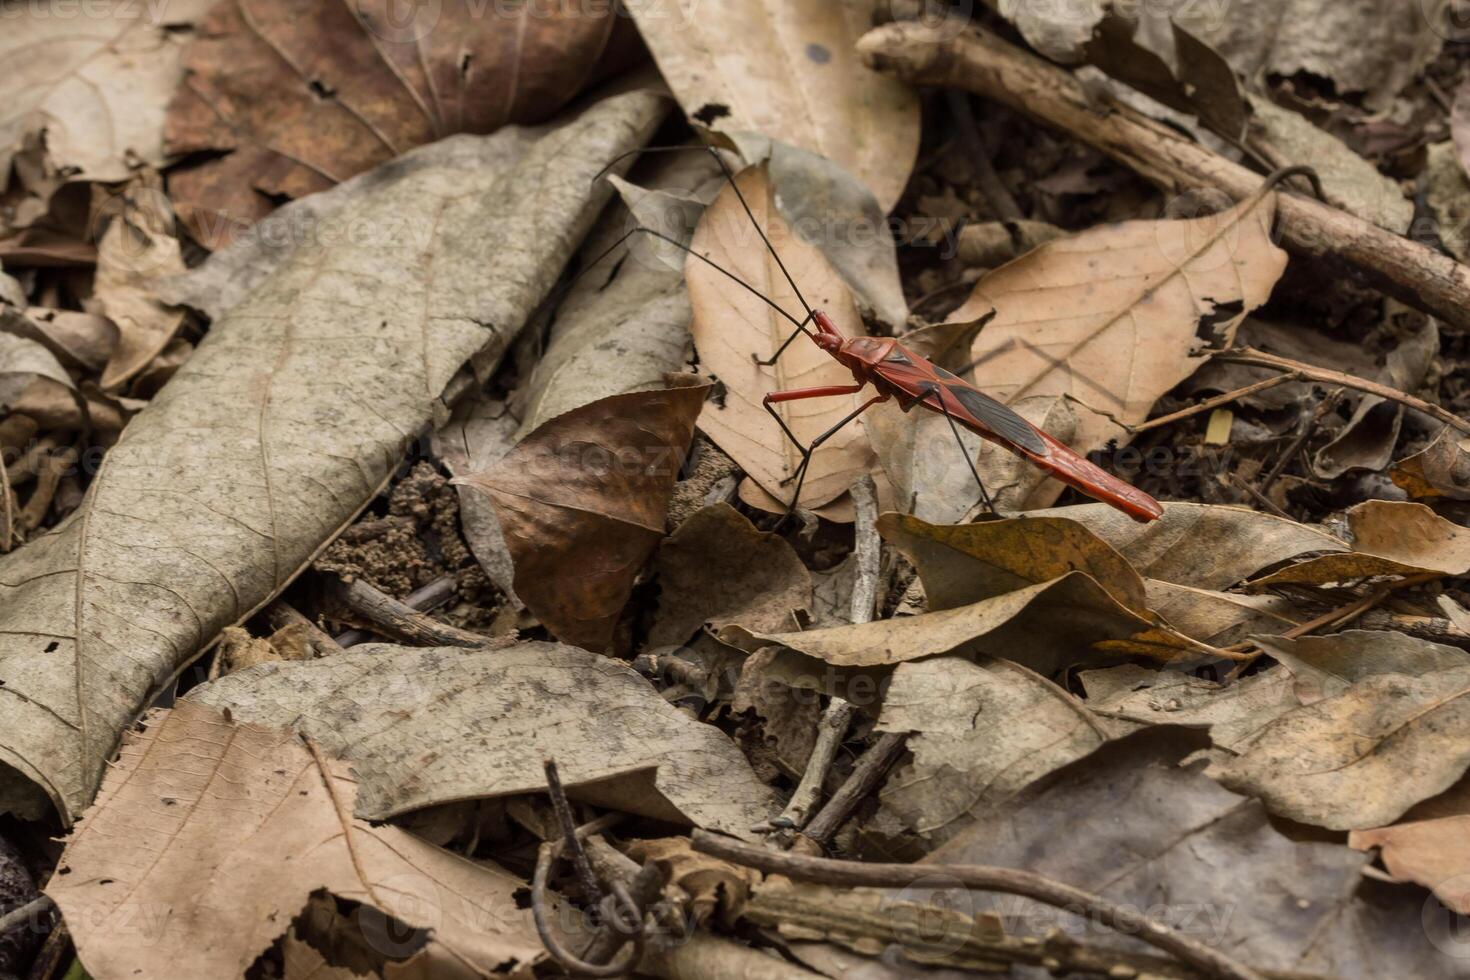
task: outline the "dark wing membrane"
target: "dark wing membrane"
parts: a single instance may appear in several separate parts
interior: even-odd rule
[[[1025,451],[1038,456],[1048,456],[1050,449],[1034,426],[1002,403],[986,395],[948,371],[926,361],[911,366],[886,360],[880,366],[881,376],[892,386],[915,398],[933,388],[945,387],[950,397],[944,403],[957,422],[968,427],[978,425]],[[922,404],[938,412],[939,407],[931,395]]]

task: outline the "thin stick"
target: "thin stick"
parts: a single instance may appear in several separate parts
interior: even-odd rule
[[[387,595],[360,578],[349,584],[338,581],[335,593],[348,608],[372,622],[380,633],[402,642],[418,645],[475,648],[496,648],[508,645],[515,641],[470,632],[438,621]]]
[[[456,587],[455,578],[446,576],[413,591],[403,600],[404,604],[419,612],[429,612],[445,604],[454,594]],[[372,636],[371,631],[359,629],[350,629],[339,634],[334,638],[337,644],[344,648],[368,641]]]
[[[1291,372],[1266,379],[1205,400],[1192,406],[1134,425],[1130,425],[1115,418],[1111,420],[1121,425],[1132,434],[1137,434],[1191,417],[1259,392],[1301,379]]]
[[[804,830],[802,834],[823,848],[829,845],[837,832],[856,809],[858,805],[872,793],[885,778],[889,770],[902,753],[907,739],[907,733],[890,733],[882,735],[859,759],[844,784],[821,809]]]
[[[344,652],[337,641],[294,607],[283,600],[277,599],[267,610],[267,620],[274,629],[278,630],[291,626],[295,626],[304,631],[308,637],[318,656],[331,656]]]
[[[3,538],[0,538],[0,553],[7,553],[13,548],[14,538],[13,495],[7,469],[0,460],[0,497],[3,497]]]
[[[1305,379],[1357,390],[1399,403],[1470,435],[1470,422],[1424,400],[1394,388],[1352,375],[1317,367],[1252,348],[1246,347],[1227,350],[1214,355],[1215,359],[1284,371]]]
[[[1276,516],[1291,520],[1290,515],[1272,501],[1260,490],[1253,486],[1237,473],[1231,473],[1232,482],[1239,488],[1243,490],[1254,500],[1263,507]]]
[[[1237,201],[1248,197],[1261,182],[1258,174],[1207,149],[1128,106],[1110,100],[1100,112],[1097,98],[1072,74],[981,29],[958,31],[894,22],[872,30],[857,42],[857,51],[868,67],[920,84],[959,87],[1001,103],[1066,132],[1124,164],[1169,193],[1197,187],[1221,188]],[[1282,244],[1297,255],[1338,260],[1393,297],[1459,327],[1470,326],[1470,268],[1421,244],[1303,195],[1281,194],[1276,205]]]
[[[595,904],[601,900],[602,892],[589,863],[577,832],[578,828],[559,776],[555,760],[547,757],[543,764],[552,806],[563,833],[562,849],[570,858],[583,887],[588,904]]]
[[[974,119],[973,111],[967,94],[954,88],[945,92],[946,103],[956,122],[958,134],[977,186],[996,218],[1003,221],[1022,220],[1025,216],[1009,191],[1000,180]]]
[[[795,879],[849,887],[903,888],[942,874],[968,888],[1018,895],[1069,911],[1080,909],[1090,918],[1157,947],[1200,969],[1206,975],[1223,980],[1261,980],[1261,975],[1248,966],[1177,931],[1166,924],[1099,896],[1029,871],[980,865],[868,863],[819,858],[763,848],[695,829],[691,838],[693,850],[769,873],[783,874]]]
[[[854,530],[855,538],[853,554],[856,566],[856,577],[851,597],[850,620],[853,624],[869,623],[875,616],[881,557],[881,538],[876,527],[878,512],[875,482],[869,474],[863,474],[850,489],[855,511]]]
[[[531,906],[534,924],[545,948],[552,957],[571,974],[597,977],[616,977],[628,973],[641,956],[643,941],[641,932],[631,937],[630,954],[621,960],[604,964],[595,964],[583,960],[564,946],[551,930],[546,912],[546,893],[550,867],[560,848],[560,842],[540,845],[531,888]]]
[[[0,936],[19,926],[27,924],[36,917],[50,913],[54,907],[54,902],[48,895],[42,894],[36,898],[0,916]]]

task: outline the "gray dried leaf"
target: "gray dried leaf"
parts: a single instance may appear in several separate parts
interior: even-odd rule
[[[907,732],[912,760],[891,774],[881,793],[882,803],[913,831],[937,844],[963,831],[975,806],[1008,799],[1036,779],[1086,755],[1111,738],[1123,735],[1134,726],[1095,716],[1081,701],[1041,676],[1006,660],[984,659],[976,663],[948,656],[898,665],[887,690],[876,728],[886,732]]]
[[[449,801],[545,791],[544,758],[555,757],[563,782],[575,796],[601,806],[745,836],[777,806],[773,792],[757,779],[737,747],[720,730],[693,720],[666,702],[648,682],[622,663],[583,650],[554,643],[531,642],[500,650],[479,652],[453,648],[414,649],[370,643],[330,659],[267,664],[224,677],[191,692],[190,700],[229,710],[236,719],[262,725],[294,726],[351,762],[359,780],[357,815],[374,821]]]
[[[1286,667],[1296,680],[1296,693],[1304,704],[1340,694],[1357,681],[1379,674],[1401,674],[1413,676],[1470,665],[1470,654],[1458,648],[1434,643],[1394,631],[1348,630],[1337,634],[1301,637],[1292,639],[1276,636],[1256,636],[1251,639]]]
[[[1268,722],[1300,704],[1293,691],[1292,676],[1279,666],[1227,684],[1176,671],[1154,670],[1131,664],[1080,673],[1079,678],[1088,692],[1087,705],[1096,715],[1140,725],[1172,725],[1208,729],[1213,745],[1232,750]]]
[[[430,422],[446,383],[468,358],[498,359],[556,275],[603,199],[590,181],[603,162],[639,143],[658,122],[663,102],[651,94],[633,93],[601,102],[559,127],[507,132],[430,147],[360,184],[351,219],[357,235],[304,243],[211,330],[194,355],[134,421],[106,458],[79,511],[68,522],[0,562],[0,715],[1,792],[31,782],[42,788],[68,822],[86,805],[121,732],[160,689],[225,627],[253,613],[288,583],[322,544],[361,509],[389,477],[407,444]],[[436,152],[479,165],[434,167]]]

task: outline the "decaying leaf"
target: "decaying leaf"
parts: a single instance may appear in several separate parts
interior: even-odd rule
[[[1106,643],[1111,653],[1144,655],[1166,661],[1203,652],[1192,641],[1122,606],[1112,595],[1084,572],[1072,572],[1059,578],[958,607],[906,617],[801,632],[757,633],[733,625],[719,632],[722,639],[749,652],[773,643],[838,668],[882,667],[943,654],[962,656],[990,655],[1014,661],[1045,675],[1070,664],[1101,656],[1088,650],[1095,644]]]
[[[1347,543],[1318,527],[1306,525],[1242,507],[1178,502],[1164,503],[1164,517],[1144,525],[1104,504],[1094,503],[1053,509],[1031,515],[1064,517],[1079,522],[1116,549],[1141,574],[1151,579],[1204,589],[1219,589],[1234,585],[1255,572],[1300,555],[1318,552],[1340,552],[1350,550]]]
[[[457,648],[412,649],[381,644],[362,645],[345,654],[313,661],[268,664],[222,678],[195,690],[190,697],[252,724],[293,726],[351,762],[359,782],[357,815],[374,821],[449,801],[544,791],[544,758],[556,758],[563,781],[574,796],[607,807],[744,836],[772,811],[774,794],[757,780],[734,743],[718,729],[693,720],[668,703],[644,679],[622,663],[576,648],[541,641],[478,653]]]
[[[54,531],[0,561],[0,758],[5,765],[0,798],[14,808],[28,783],[43,790],[68,822],[88,803],[120,733],[149,700],[224,627],[249,615],[285,586],[321,545],[366,504],[391,474],[407,442],[431,422],[449,378],[473,355],[494,364],[557,275],[572,246],[605,198],[590,180],[604,162],[643,140],[663,111],[656,95],[632,93],[599,103],[563,126],[478,139],[473,154],[456,145],[442,168],[431,164],[444,146],[423,148],[411,164],[395,163],[356,205],[357,237],[304,244],[210,332],[194,354],[111,448],[77,515]],[[410,242],[393,233],[407,219],[432,232]],[[558,232],[525,236],[531,222]]]
[[[1286,253],[1270,241],[1276,198],[1269,192],[1214,214],[1184,220],[1132,221],[1097,227],[1070,237],[1051,241],[981,278],[969,299],[950,316],[961,321],[996,311],[972,347],[975,384],[1007,404],[1032,395],[1068,396],[1077,403],[1078,427],[1071,446],[1084,453],[1130,437],[1120,424],[1142,423],[1157,399],[1193,372],[1206,348],[1228,346],[1243,315],[1264,302],[1286,265]]]
[[[683,891],[688,910],[696,924],[703,926],[716,920],[726,928],[732,928],[747,900],[751,887],[759,882],[761,876],[753,870],[693,851],[687,838],[678,837],[634,841],[629,843],[628,854],[641,864],[655,862],[663,871],[670,884]]]
[[[169,152],[209,154],[170,176],[169,188],[182,220],[197,240],[214,249],[242,234],[283,197],[298,198],[322,190],[422,145],[455,133],[490,133],[506,125],[543,122],[569,101],[594,72],[617,19],[610,7],[596,13],[569,3],[478,6],[466,0],[448,0],[410,10],[406,19],[384,0],[298,7],[284,0],[259,0],[249,5],[217,4],[199,26],[199,35],[185,56],[186,79],[169,107],[165,137]]]
[[[502,400],[477,392],[457,404],[449,420],[434,432],[432,442],[434,453],[455,478],[487,470],[497,463],[513,448],[519,423]],[[467,543],[477,562],[486,575],[512,602],[519,603],[514,591],[514,564],[493,504],[485,494],[470,486],[458,485],[456,489],[460,506],[460,524]]]
[[[1271,595],[1246,595],[1194,588],[1149,578],[1145,583],[1147,606],[1185,635],[1216,647],[1230,646],[1254,635],[1284,633],[1306,620],[1288,599]]]
[[[515,569],[515,593],[558,639],[594,650],[606,648],[638,574],[665,533],[668,502],[709,386],[696,384],[659,390],[616,395],[583,406],[546,422],[487,471],[456,477],[456,482],[485,492],[493,502]]]
[[[82,312],[0,304],[0,332],[17,335],[41,344],[65,366],[79,368],[90,373],[101,372],[118,343],[117,327],[104,316]]]
[[[1278,666],[1226,684],[1176,671],[1153,670],[1134,665],[1122,665],[1108,669],[1081,672],[1080,678],[1088,693],[1087,707],[1098,716],[1139,725],[1172,725],[1208,729],[1212,744],[1231,751],[1263,725],[1300,704],[1293,691],[1292,674]]]
[[[1470,500],[1470,438],[1447,426],[1425,449],[1398,462],[1390,471],[1391,478],[1413,498],[1422,499],[1441,497],[1457,500]]]
[[[1397,888],[1375,888],[1360,876],[1365,857],[1338,843],[1294,840],[1275,830],[1259,802],[1234,794],[1180,761],[1201,745],[1201,735],[1167,727],[1148,729],[1110,743],[1009,800],[979,812],[967,831],[926,858],[941,883],[945,863],[976,863],[1025,868],[1160,917],[1189,936],[1261,969],[1289,970],[1328,976],[1463,977],[1470,971],[1450,950],[1432,943],[1421,920],[1424,896]],[[1050,907],[1011,897],[971,893],[961,910],[1000,913],[1009,930],[1041,936],[1056,926],[1073,936],[1142,947]],[[906,897],[922,901],[926,892],[911,892]]]
[[[906,745],[914,759],[891,774],[881,793],[882,803],[918,834],[936,844],[955,836],[968,822],[968,813],[977,805],[1010,797],[1041,776],[1086,755],[1111,738],[1121,735],[1133,726],[1096,716],[1081,701],[1041,676],[1006,660],[967,661],[948,656],[899,665],[893,673],[876,727],[881,731],[910,733]]]
[[[855,54],[855,40],[872,26],[876,4],[870,1],[837,5],[811,0],[772,5],[750,0],[707,6],[672,0],[655,0],[629,9],[646,43],[688,116],[725,132],[753,131],[831,159],[872,189],[884,214],[893,208],[904,188],[918,148],[920,116],[917,96],[909,87],[865,68]]]
[[[932,609],[944,609],[977,601],[1077,571],[1086,572],[1122,605],[1147,616],[1144,581],[1120,554],[1082,525],[1061,517],[1032,517],[947,526],[929,524],[916,518],[890,513],[881,516],[877,527],[885,539],[899,549],[917,568]]]
[[[444,968],[526,972],[542,953],[528,911],[519,910],[513,894],[524,884],[492,864],[466,860],[394,827],[373,825],[350,816],[357,787],[347,764],[328,758],[326,774],[296,733],[230,721],[212,708],[185,700],[127,743],[93,807],[70,839],[47,892],[63,911],[88,974],[98,980],[143,976],[240,977],[285,929],[318,889],[363,906],[385,926],[387,916],[423,933],[420,942]]]
[[[125,181],[139,163],[157,167],[166,162],[162,136],[165,108],[181,78],[182,53],[190,35],[184,29],[208,11],[211,0],[182,0],[160,4],[106,3],[67,15],[64,9],[21,5],[6,8],[4,32],[0,32],[0,59],[7,67],[6,103],[0,115],[0,184],[9,179],[13,157],[28,139],[44,132],[45,150],[50,165],[70,178],[98,181]]]
[[[1262,589],[1283,583],[1322,584],[1378,575],[1461,575],[1470,570],[1470,530],[1441,517],[1424,504],[1371,499],[1348,510],[1347,515],[1352,535],[1352,552],[1313,557],[1250,582],[1251,588]]]
[[[42,386],[72,396],[76,393],[71,378],[53,354],[38,341],[11,332],[0,332],[0,404],[11,406],[29,389],[35,386]]]
[[[1435,643],[1393,631],[1347,630],[1336,634],[1288,638],[1264,636],[1253,637],[1254,642],[1285,666],[1295,679],[1294,690],[1301,703],[1308,704],[1341,694],[1355,682],[1380,674],[1400,674],[1413,676],[1470,665],[1470,654],[1458,648]]]
[[[1416,803],[1448,788],[1470,768],[1470,661],[1454,667],[1414,675],[1399,673],[1373,674],[1353,683],[1343,691],[1287,712],[1236,747],[1239,757],[1219,761],[1212,774],[1232,789],[1260,797],[1272,811],[1297,821],[1338,830],[1363,829],[1390,824]]]
[[[654,647],[681,645],[706,623],[719,627],[735,622],[750,629],[779,631],[799,625],[797,611],[809,611],[813,606],[811,576],[790,544],[776,534],[758,531],[746,518],[726,503],[707,506],[690,517],[660,547],[656,567],[661,589],[657,617],[647,639]]]
[[[157,174],[151,171],[138,176],[102,207],[109,222],[99,241],[92,310],[109,318],[117,327],[118,340],[99,381],[104,390],[116,391],[140,371],[169,344],[183,321],[184,311],[162,305],[152,291],[154,281],[185,272],[179,241],[174,236],[174,213]]]
[[[1431,889],[1447,906],[1463,915],[1470,915],[1470,845],[1470,782],[1462,779],[1447,791],[1417,805],[1393,826],[1350,832],[1348,845],[1363,850],[1377,848],[1383,864],[1396,878],[1421,884]]]
[[[801,456],[762,405],[763,396],[772,391],[811,386],[852,384],[852,374],[809,340],[799,336],[772,367],[755,364],[754,358],[769,358],[794,330],[794,321],[780,315],[764,301],[693,255],[684,267],[694,316],[691,328],[703,367],[714,373],[727,389],[723,404],[712,406],[701,418],[699,426],[769,494],[785,503],[795,488],[782,482],[794,475]],[[753,226],[734,189],[727,186],[703,214],[691,244],[696,252],[730,271],[800,321],[805,311],[760,237],[763,230],[809,304],[825,311],[848,337],[865,333],[849,291],[818,250],[797,237],[776,211],[764,169],[756,167],[738,173],[736,183],[760,228]],[[855,425],[844,429],[814,451],[802,491],[802,504],[813,508],[839,497],[867,467],[871,454],[861,427]],[[858,395],[781,403],[775,407],[797,438],[807,444],[855,409]]]

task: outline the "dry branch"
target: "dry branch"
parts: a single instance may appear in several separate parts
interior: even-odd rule
[[[1171,194],[1194,188],[1217,188],[1242,201],[1260,185],[1262,176],[1206,149],[1130,107],[1113,102],[1102,104],[1071,74],[978,28],[958,33],[901,22],[878,27],[858,41],[858,52],[869,66],[915,83],[964,88],[1059,128],[1121,162]],[[1337,259],[1382,291],[1455,326],[1470,327],[1470,268],[1418,243],[1315,200],[1285,192],[1279,195],[1278,230],[1284,247],[1301,256]]]

